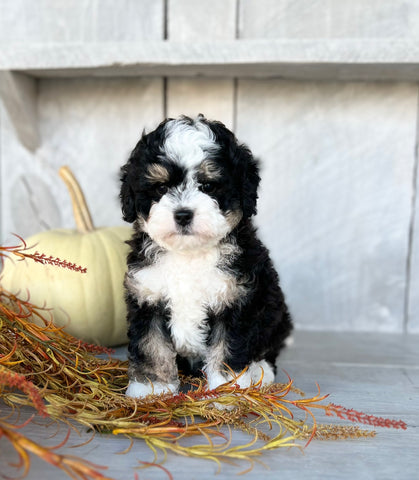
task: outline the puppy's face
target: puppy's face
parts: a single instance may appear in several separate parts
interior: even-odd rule
[[[233,134],[218,122],[209,122],[201,116],[194,120],[187,117],[166,120],[155,131],[143,136],[132,153],[128,163],[122,168],[122,181],[121,196],[124,218],[131,222],[136,220],[140,229],[144,231],[160,246],[169,250],[188,250],[210,247],[215,245],[236,227],[242,218],[251,216],[255,211],[259,178],[257,164],[247,148],[238,144]]]

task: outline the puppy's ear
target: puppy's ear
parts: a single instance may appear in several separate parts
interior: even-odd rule
[[[249,218],[256,213],[256,205],[258,196],[257,191],[260,182],[259,169],[259,164],[258,160],[254,158],[250,150],[246,145],[238,143],[237,139],[234,134],[229,130],[220,122],[202,119],[211,129],[215,135],[217,141],[222,147],[226,149],[232,163],[233,169],[232,173],[235,180],[240,183],[241,195],[241,206],[244,218]]]
[[[243,186],[243,211],[245,217],[249,217],[256,214],[257,210],[256,206],[257,202],[258,196],[257,192],[260,181],[259,170],[259,164],[258,160],[254,158],[250,150],[245,147],[247,160],[245,176]]]
[[[123,216],[124,220],[130,223],[134,222],[137,216],[136,208],[135,203],[135,195],[128,181],[129,173],[129,162],[121,170],[121,186],[120,197]]]
[[[126,164],[121,168],[120,173],[121,184],[120,197],[123,216],[124,220],[130,223],[134,222],[137,217],[136,195],[134,190],[131,185],[139,175],[139,165],[143,156],[148,137],[144,131],[143,131],[140,139],[132,151]]]
[[[233,147],[232,155],[234,156],[234,161],[238,175],[241,180],[242,196],[242,209],[244,218],[248,218],[256,214],[257,209],[256,206],[258,197],[257,190],[260,182],[259,169],[259,164],[258,160],[254,158],[248,147],[244,145],[240,145],[236,143]]]

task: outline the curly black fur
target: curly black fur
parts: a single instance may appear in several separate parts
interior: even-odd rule
[[[241,294],[225,304],[206,307],[206,314],[201,320],[205,341],[200,354],[177,351],[171,329],[171,299],[163,296],[154,302],[144,300],[141,288],[136,287],[135,274],[158,264],[160,259],[169,254],[155,239],[151,238],[144,227],[149,219],[151,207],[159,202],[165,192],[180,189],[190,171],[185,165],[166,156],[164,147],[171,119],[163,121],[156,130],[148,134],[143,134],[126,164],[121,170],[121,201],[124,220],[134,223],[134,232],[130,243],[131,251],[128,257],[128,272],[126,280],[126,296],[128,308],[130,379],[145,383],[149,380],[176,384],[178,369],[176,363],[183,369],[189,365],[205,367],[218,347],[223,354],[217,353],[218,368],[223,369],[223,362],[237,372],[254,362],[265,360],[275,370],[275,360],[292,328],[291,320],[278,279],[267,249],[258,238],[250,218],[256,213],[257,191],[260,179],[258,163],[245,145],[239,144],[234,135],[223,124],[200,117],[196,120],[183,117],[177,121],[193,127],[197,121],[208,127],[218,148],[208,153],[208,157],[217,168],[217,179],[208,185],[205,175],[197,167],[195,177],[197,188],[213,199],[221,212],[226,218],[230,215],[238,219],[227,234],[219,242],[218,250],[229,252],[228,247],[233,247],[230,253],[221,253],[219,262],[215,267],[233,279]],[[160,166],[167,179],[163,182],[155,182],[148,173],[151,164]]]

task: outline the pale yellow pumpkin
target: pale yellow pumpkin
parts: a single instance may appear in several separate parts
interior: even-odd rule
[[[60,173],[71,194],[77,230],[59,229],[42,232],[25,240],[28,246],[36,245],[29,252],[37,251],[87,268],[87,273],[82,273],[55,266],[37,263],[27,259],[23,261],[5,262],[1,277],[1,285],[7,290],[24,297],[29,293],[31,303],[51,308],[54,321],[57,325],[65,325],[65,330],[82,340],[108,346],[116,346],[126,342],[126,308],[124,299],[123,280],[126,269],[126,257],[129,249],[125,242],[130,237],[131,229],[123,226],[117,227],[94,228],[81,189],[68,167],[61,167]]]

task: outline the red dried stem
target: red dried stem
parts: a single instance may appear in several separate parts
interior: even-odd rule
[[[401,420],[396,420],[369,415],[359,411],[352,409],[348,409],[342,406],[333,404],[326,405],[325,411],[326,415],[331,416],[335,415],[339,418],[362,424],[369,425],[376,427],[382,427],[389,428],[400,429],[407,430],[407,424]]]
[[[92,344],[85,342],[81,340],[78,340],[77,343],[79,347],[85,351],[96,354],[103,354],[112,355],[116,351],[112,348],[106,347],[94,344]]]
[[[62,260],[60,258],[51,256],[48,257],[44,254],[39,253],[38,251],[33,254],[28,254],[26,253],[22,255],[26,258],[29,258],[33,260],[38,263],[52,265],[57,266],[82,273],[87,273],[87,268],[79,266],[73,263]],[[18,252],[21,254],[23,252]]]
[[[31,382],[27,380],[25,376],[9,370],[5,368],[0,365],[0,391],[3,386],[7,386],[12,388],[16,388],[27,394],[31,401],[34,407],[43,418],[49,416],[42,398],[37,387]]]
[[[49,256],[49,257],[45,254],[37,252],[33,253],[29,253],[28,250],[34,247],[28,247],[26,243],[23,238],[18,235],[15,236],[21,241],[21,245],[10,246],[8,247],[4,246],[0,246],[0,259],[10,256],[12,254],[18,257],[22,260],[25,258],[27,258],[39,263],[46,265],[52,265],[57,266],[81,273],[87,273],[87,268],[79,266],[74,263],[69,262],[61,259],[57,257]]]

